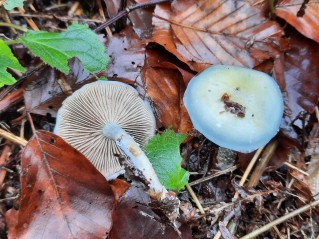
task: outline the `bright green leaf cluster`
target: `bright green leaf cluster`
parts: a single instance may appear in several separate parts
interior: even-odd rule
[[[16,7],[24,8],[23,7],[23,2],[26,0],[6,0],[3,4],[4,8],[7,10],[11,10]]]
[[[106,54],[106,48],[99,40],[96,34],[85,25],[73,24],[68,27],[66,31],[61,33],[53,33],[42,31],[28,31],[25,36],[21,38],[23,44],[30,49],[33,54],[40,57],[43,61],[67,74],[69,72],[68,61],[70,58],[77,57],[82,63],[85,70],[91,73],[97,71],[106,69],[107,64],[109,59]]]
[[[8,85],[12,84],[16,81],[14,77],[10,74],[7,72],[7,68],[9,68],[17,70],[21,72],[24,72],[25,70],[22,65],[18,62],[17,58],[12,53],[10,48],[6,45],[4,41],[0,40],[0,86],[1,88],[4,84]]]
[[[153,166],[155,171],[157,174],[161,183],[169,190],[179,191],[181,189],[187,184],[189,178],[189,174],[186,170],[181,167],[182,158],[180,154],[180,144],[185,140],[187,136],[182,134],[177,134],[172,130],[167,130],[160,135],[157,135],[152,138],[145,147],[146,154]]]
[[[63,72],[67,74],[69,71],[68,60],[76,56],[81,61],[84,68],[87,72],[92,73],[106,69],[109,59],[106,53],[106,49],[103,43],[98,39],[97,35],[85,25],[73,24],[68,27],[66,31],[61,33],[53,33],[42,31],[28,31],[26,34],[15,42],[20,42],[30,49],[33,54],[41,58],[45,62]],[[24,72],[24,68],[20,64],[4,41],[0,40],[0,86],[13,84],[15,80],[6,70],[10,68]],[[11,1],[6,1],[12,3]]]

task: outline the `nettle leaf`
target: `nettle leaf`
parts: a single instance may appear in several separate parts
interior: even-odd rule
[[[45,62],[63,72],[66,74],[69,72],[68,61],[70,58],[77,57],[82,63],[85,70],[91,73],[97,71],[106,69],[109,59],[106,53],[106,49],[103,43],[99,41],[98,36],[85,25],[73,24],[68,27],[66,31],[61,33],[53,33],[42,31],[28,31],[25,36],[21,38],[23,44],[31,50],[33,54],[41,58]]]
[[[185,140],[187,136],[182,134],[177,134],[172,130],[167,130],[160,135],[156,135],[149,141],[145,147],[146,154],[153,165],[154,169],[158,176],[160,181],[167,189],[171,190],[178,191],[183,188],[188,181],[189,177],[189,173],[181,167],[182,158],[180,154],[180,144]]]
[[[7,72],[7,68],[10,68],[23,72],[25,71],[24,67],[20,64],[16,57],[12,53],[10,48],[6,45],[4,41],[0,40],[0,87],[6,84],[6,85],[10,85],[16,82],[15,78],[9,73]]]
[[[4,8],[7,10],[11,10],[16,7],[24,8],[23,7],[23,2],[26,0],[6,0],[3,4]]]

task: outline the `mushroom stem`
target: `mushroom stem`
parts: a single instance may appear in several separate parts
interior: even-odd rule
[[[161,184],[153,168],[153,167],[148,158],[131,136],[123,129],[115,123],[109,123],[104,126],[103,131],[103,135],[108,138],[114,140],[121,149],[131,160],[134,166],[143,173],[144,176],[149,183],[149,187],[153,190],[160,199],[164,199],[167,195],[167,191],[165,187]]]

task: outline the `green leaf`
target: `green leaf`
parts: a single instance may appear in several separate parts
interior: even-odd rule
[[[26,0],[6,0],[3,4],[4,8],[7,10],[11,10],[16,7],[24,8],[23,7],[23,2]]]
[[[182,158],[180,154],[180,144],[185,140],[187,136],[182,134],[177,134],[172,130],[167,130],[160,135],[156,135],[149,141],[145,147],[146,154],[150,160],[158,176],[160,181],[167,189],[171,190],[178,191],[183,188],[188,181],[189,177],[189,173],[181,167]]]
[[[77,57],[82,63],[85,70],[90,73],[106,69],[109,58],[106,54],[106,49],[103,43],[100,42],[96,34],[85,25],[73,24],[68,27],[66,31],[61,33],[53,33],[42,31],[28,31],[25,36],[21,38],[23,44],[31,50],[33,54],[41,58],[45,62],[63,72],[66,74],[69,72],[68,61],[70,58]]]
[[[10,74],[7,72],[7,68],[10,68],[23,72],[25,71],[24,67],[20,64],[16,57],[12,53],[10,48],[6,45],[4,41],[0,39],[0,87],[6,84],[6,85],[10,85],[16,82],[15,78]]]

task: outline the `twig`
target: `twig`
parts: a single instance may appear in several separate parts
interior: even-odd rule
[[[0,137],[2,137],[14,143],[18,144],[22,146],[26,146],[27,142],[27,141],[17,136],[16,136],[13,134],[2,129],[0,129]]]
[[[254,231],[240,238],[241,239],[248,239],[253,238],[267,231],[273,227],[286,221],[291,218],[300,214],[311,209],[311,208],[315,207],[319,205],[319,200],[317,200],[313,202],[300,208],[277,219]]]
[[[262,154],[261,159],[255,168],[253,172],[247,185],[248,188],[253,187],[254,187],[258,184],[259,180],[265,169],[278,144],[277,140],[272,140],[266,147],[263,153]]]
[[[111,18],[107,21],[103,23],[94,30],[96,32],[98,32],[108,26],[115,22],[121,18],[126,16],[131,12],[138,9],[143,8],[149,7],[154,5],[163,3],[167,2],[171,2],[173,0],[154,0],[152,1],[143,3],[139,3],[134,5],[130,7],[128,7],[124,10],[120,11],[118,14]]]
[[[21,196],[18,194],[16,195],[11,197],[5,198],[0,199],[0,202],[11,200],[14,200],[19,198]]]
[[[8,27],[19,30],[25,32],[29,30],[25,28],[11,23],[8,23],[0,22],[0,26]]]
[[[36,130],[31,116],[30,112],[27,112],[27,117],[31,126],[31,128],[34,135],[36,132]]]
[[[261,147],[257,150],[249,164],[246,169],[240,181],[239,186],[243,186],[247,178],[260,155],[264,148],[264,147],[265,146]],[[219,230],[216,234],[213,239],[219,239],[221,236],[221,231]],[[239,196],[239,192],[236,192],[233,198],[233,199],[237,199]]]
[[[195,185],[212,179],[213,178],[223,175],[227,173],[232,172],[238,168],[238,166],[236,165],[231,167],[230,167],[224,170],[217,172],[213,174],[200,179],[194,181],[189,183],[188,185],[190,186],[194,186]]]
[[[283,163],[288,167],[297,171],[305,175],[305,176],[309,176],[309,173],[306,172],[302,170],[288,162]]]
[[[240,181],[239,186],[244,186],[244,184],[256,162],[264,148],[264,147],[265,146],[261,147],[257,150],[249,164],[246,169]],[[237,199],[239,195],[239,194],[237,191],[234,197],[234,199]]]
[[[186,184],[186,187],[192,198],[197,207],[202,215],[205,215],[205,212],[203,208],[196,195],[189,184]]]
[[[0,164],[5,164],[7,161],[11,152],[11,149],[9,145],[7,144],[6,144],[2,151],[0,158]],[[1,186],[3,182],[7,172],[5,169],[1,169],[0,172],[0,184]]]
[[[46,19],[57,19],[61,21],[71,21],[88,22],[103,23],[103,21],[101,20],[96,19],[78,18],[66,17],[53,15],[49,15],[31,14],[25,14],[13,11],[14,12],[10,12],[10,16],[15,17],[27,17],[31,18]]]

